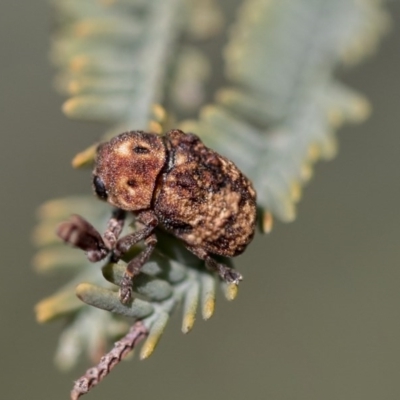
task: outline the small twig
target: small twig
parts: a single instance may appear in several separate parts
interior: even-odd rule
[[[76,400],[81,396],[87,393],[107,376],[110,372],[143,338],[147,336],[148,331],[144,324],[140,321],[134,324],[126,335],[120,340],[116,342],[113,348],[109,353],[102,357],[98,365],[87,370],[85,374],[79,379],[75,383],[71,393],[71,400]]]

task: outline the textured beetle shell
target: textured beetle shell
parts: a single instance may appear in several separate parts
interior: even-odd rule
[[[214,151],[206,147],[196,135],[183,133],[177,129],[166,133],[165,140],[168,161],[159,178],[154,200],[153,208],[160,222],[165,229],[181,239],[189,245],[195,247],[201,247],[209,253],[231,257],[242,253],[254,235],[256,219],[256,194],[251,183],[232,162]]]
[[[171,130],[164,136],[138,131],[124,133],[99,146],[93,176],[98,186],[101,181],[101,198],[119,208],[136,213],[151,210],[156,216],[160,225],[166,230],[182,240],[190,247],[200,249],[208,253],[232,257],[242,253],[254,235],[256,219],[256,194],[251,183],[231,161],[206,147],[196,135],[185,133],[179,130]]]

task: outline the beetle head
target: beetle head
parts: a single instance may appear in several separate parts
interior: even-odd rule
[[[130,211],[135,211],[150,208],[157,177],[166,162],[166,152],[164,144],[160,136],[142,131],[133,131],[121,134],[109,141],[100,145],[97,150],[97,155],[93,172],[93,185],[96,195],[100,198],[119,208]]]

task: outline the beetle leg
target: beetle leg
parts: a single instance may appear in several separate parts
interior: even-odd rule
[[[66,242],[73,246],[81,249],[86,252],[87,258],[92,262],[96,262],[105,258],[114,246],[123,228],[126,212],[119,209],[115,209],[108,223],[107,228],[103,236],[86,220],[82,217],[78,215],[72,215],[69,220],[62,223],[58,226],[57,231],[58,236]]]
[[[155,248],[157,241],[156,235],[153,233],[144,240],[145,246],[144,250],[141,253],[128,263],[127,267],[122,280],[120,284],[119,296],[121,303],[125,304],[130,302],[132,295],[132,285],[134,277],[139,274],[140,270],[150,257]],[[146,231],[145,230],[138,232],[138,233]]]
[[[136,220],[146,226],[145,228],[139,231],[134,232],[123,237],[118,240],[115,245],[111,259],[112,262],[116,262],[134,245],[140,241],[145,239],[151,234],[154,229],[158,224],[158,220],[156,216],[152,211],[148,210],[149,211],[144,211],[137,214]]]
[[[145,240],[145,248],[141,253],[128,263],[127,267],[120,285],[119,297],[121,302],[125,304],[131,300],[132,294],[132,284],[134,276],[138,274],[143,265],[147,262],[156,245],[157,241],[155,234],[152,233],[154,229],[158,224],[158,220],[153,211],[147,210],[137,214],[136,220],[145,225],[144,229],[127,235],[116,242],[111,259],[112,262],[115,262],[135,244],[142,240]]]
[[[219,263],[212,258],[203,248],[197,247],[193,247],[187,246],[187,249],[190,251],[202,260],[204,260],[207,268],[218,273],[221,278],[227,283],[231,283],[238,284],[243,278],[241,274],[233,269],[222,263]]]
[[[126,217],[126,211],[116,208],[113,212],[111,217],[108,223],[107,228],[103,235],[104,241],[109,249],[115,248],[114,247],[122,231]]]
[[[81,249],[86,252],[88,259],[93,262],[100,261],[106,257],[110,250],[97,230],[86,220],[78,215],[72,215],[69,220],[60,224],[57,229],[57,235],[63,240],[73,246]]]
[[[111,262],[117,262],[124,254],[128,252],[131,247],[140,241],[146,239],[150,235],[154,228],[152,227],[147,227],[142,230],[129,234],[121,238],[117,241],[111,258]]]

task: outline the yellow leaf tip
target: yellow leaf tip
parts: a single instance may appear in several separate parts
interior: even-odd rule
[[[81,56],[76,56],[70,61],[69,66],[70,70],[75,73],[84,70],[87,65],[89,61],[87,56],[83,55],[79,55]]]
[[[310,180],[312,178],[313,174],[313,170],[310,164],[307,163],[302,165],[300,171],[301,179],[306,182]]]
[[[35,255],[32,262],[33,266],[36,271],[41,272],[48,270],[50,266],[54,263],[54,259],[48,252],[44,251],[40,251],[35,254]]]
[[[318,145],[314,143],[309,146],[307,154],[307,159],[311,162],[313,163],[317,161],[320,157],[320,150]]]
[[[232,301],[233,300],[237,297],[238,291],[238,285],[234,283],[231,283],[226,285],[225,294],[225,296],[228,301]]]
[[[37,323],[44,323],[50,320],[52,315],[53,314],[52,309],[47,300],[43,300],[36,305],[34,309]]]
[[[149,130],[154,133],[159,134],[161,134],[163,130],[161,124],[157,122],[153,121],[150,121],[149,124]]]
[[[154,117],[156,121],[161,122],[165,120],[166,116],[166,112],[164,108],[159,104],[154,104],[152,108],[152,110]]]
[[[341,110],[334,108],[333,108],[329,110],[328,114],[328,118],[329,124],[335,128],[339,128],[342,125],[344,121],[344,117],[342,112],[341,111]]]
[[[262,218],[262,229],[263,233],[269,233],[272,231],[274,219],[273,221],[273,216],[270,212],[266,211],[268,212],[264,212]]]
[[[94,160],[96,154],[97,144],[96,144],[89,147],[75,156],[72,161],[72,166],[75,168],[79,168],[92,164]]]
[[[75,291],[76,296],[81,299],[82,295],[88,291],[89,290],[93,288],[93,285],[88,283],[81,283],[76,286]]]
[[[293,182],[290,187],[290,197],[292,201],[296,203],[300,201],[302,194],[302,190],[301,185],[297,182]]]
[[[365,120],[370,116],[372,109],[371,105],[370,104],[367,99],[363,98],[360,98],[354,102],[352,112],[353,110],[353,121],[357,122],[361,122]]]
[[[215,307],[215,301],[214,297],[210,297],[205,301],[202,312],[203,319],[206,320],[210,319],[214,313]]]
[[[139,355],[140,360],[142,360],[146,359],[151,356],[154,351],[158,341],[158,337],[157,339],[153,338],[155,339],[148,339],[142,347],[140,353],[140,357]]]
[[[77,109],[78,104],[77,100],[74,98],[72,98],[68,100],[62,105],[62,111],[65,115],[69,117],[74,115],[75,113],[76,107]]]
[[[194,325],[195,319],[195,313],[189,313],[184,317],[182,325],[182,332],[185,334],[189,333],[192,329]]]

